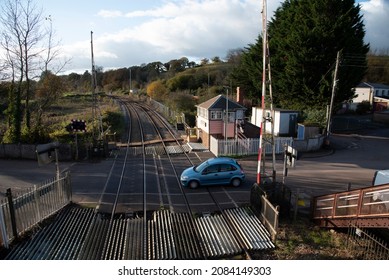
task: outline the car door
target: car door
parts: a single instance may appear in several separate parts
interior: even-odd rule
[[[210,165],[207,167],[202,171],[200,183],[203,185],[212,185],[219,184],[220,179],[219,178],[219,164],[212,164],[214,165]]]
[[[228,164],[220,164],[219,172],[219,176],[221,184],[229,184],[231,179],[234,175],[235,170],[236,172],[236,167],[232,165],[227,163]]]

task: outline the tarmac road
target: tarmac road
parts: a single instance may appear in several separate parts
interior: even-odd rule
[[[301,160],[298,160],[295,168],[289,170],[286,180],[286,184],[293,190],[298,189],[312,195],[320,195],[340,191],[344,191],[349,188],[354,189],[371,186],[373,177],[376,170],[385,169],[389,169],[389,128],[362,131],[360,134],[334,134],[330,135],[330,149],[311,154],[303,154]]]
[[[311,196],[326,194],[346,190],[349,186],[353,189],[371,186],[374,172],[381,169],[389,169],[389,128],[381,128],[372,130],[364,131],[360,134],[331,134],[330,139],[330,149],[309,153],[302,154],[295,167],[288,170],[288,175],[285,179],[287,186],[295,192],[299,191]],[[110,159],[97,162],[60,162],[60,171],[70,170],[72,179],[73,189],[77,190],[73,196],[73,201],[88,204],[96,203],[103,188],[110,169]],[[54,163],[43,166],[39,166],[37,162],[29,160],[10,160],[0,159],[0,200],[4,198],[6,189],[11,188],[14,194],[46,180],[55,177],[56,168]],[[247,175],[248,185],[256,181],[257,161],[256,156],[239,159]],[[276,168],[278,181],[282,180],[283,163],[281,157],[277,161]],[[78,191],[83,195],[77,195]]]

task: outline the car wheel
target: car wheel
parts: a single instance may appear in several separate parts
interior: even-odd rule
[[[241,183],[241,180],[239,178],[235,178],[231,181],[231,185],[234,187],[239,187]]]
[[[198,188],[199,184],[197,181],[190,181],[188,185],[191,189],[195,189]]]

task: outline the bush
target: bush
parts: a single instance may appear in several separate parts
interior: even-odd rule
[[[303,119],[303,123],[307,125],[312,124],[318,125],[320,128],[324,128],[326,125],[326,110],[324,109],[311,109],[309,110],[305,110],[302,117]]]
[[[372,110],[372,107],[369,101],[362,101],[362,102],[358,104],[355,112],[358,114],[362,115],[368,113]]]
[[[110,127],[109,130],[115,132],[120,136],[125,130],[125,123],[123,115],[121,112],[113,111],[107,111],[104,113],[103,120],[104,126],[106,126],[106,130],[109,126]]]

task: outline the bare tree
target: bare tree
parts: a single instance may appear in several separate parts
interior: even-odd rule
[[[53,62],[59,55],[59,50],[53,42],[53,31],[50,16],[50,29],[44,28],[44,21],[49,18],[42,16],[42,9],[37,7],[33,0],[4,0],[0,20],[2,26],[1,39],[1,46],[5,51],[5,65],[8,66],[8,75],[11,80],[13,85],[10,89],[9,94],[10,101],[8,110],[9,124],[6,141],[11,142],[20,142],[22,133],[23,112],[21,99],[24,98],[24,124],[28,133],[31,128],[31,114],[30,101],[34,93],[31,86],[31,79],[41,76],[38,72],[49,72],[49,64]],[[57,69],[62,69],[66,62],[60,67]],[[44,65],[42,70],[42,64]]]
[[[24,61],[25,77],[26,84],[25,109],[25,121],[27,129],[30,130],[30,111],[29,102],[31,98],[31,87],[30,72],[33,73],[36,69],[36,64],[39,57],[40,49],[39,43],[43,41],[44,35],[41,31],[42,14],[42,10],[38,10],[31,0],[27,0],[25,6],[21,6],[22,12],[21,14],[20,29],[22,37],[24,55],[22,55]]]
[[[45,28],[46,40],[47,44],[41,56],[43,67],[41,67],[41,71],[47,73],[45,72],[51,71],[51,73],[56,74],[60,73],[64,68],[71,60],[70,58],[65,58],[61,59],[61,54],[60,41],[55,41],[55,32],[53,28],[53,20],[50,14],[44,19],[50,24]]]
[[[9,104],[7,112],[8,114],[8,121],[9,127],[6,136],[8,142],[20,142],[21,130],[21,106],[22,84],[24,77],[24,73],[23,46],[23,41],[20,28],[18,21],[20,14],[19,8],[15,0],[15,3],[9,2],[5,2],[1,16],[1,21],[3,28],[2,33],[1,44],[6,53],[6,65],[9,66],[9,70],[11,78],[11,86],[9,89]]]

